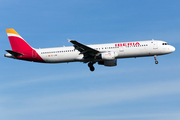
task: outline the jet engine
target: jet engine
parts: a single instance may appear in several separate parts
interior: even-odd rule
[[[99,65],[110,66],[108,67],[115,66],[117,65],[117,59],[112,60],[100,61],[98,63]]]
[[[117,58],[118,54],[115,52],[107,52],[105,53],[101,53],[101,59],[104,60],[114,60],[116,56]]]

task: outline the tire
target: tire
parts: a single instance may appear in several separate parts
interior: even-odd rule
[[[158,61],[155,61],[155,64],[158,64]]]
[[[90,71],[94,71],[96,69],[93,67],[94,66],[90,67]]]

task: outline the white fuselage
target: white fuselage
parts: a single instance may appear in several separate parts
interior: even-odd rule
[[[158,55],[162,55],[170,53],[175,51],[175,48],[172,46],[163,41],[154,40],[151,40],[147,41],[143,41],[131,42],[115,43],[105,44],[87,45],[87,46],[99,51],[103,53],[108,52],[113,52],[116,54],[116,58],[121,58],[138,57],[151,56]],[[53,48],[39,49],[35,49],[35,50],[45,62],[50,63],[58,63],[69,62],[73,62],[77,61],[84,62],[83,55],[84,54],[82,54],[72,46],[70,47],[61,47]],[[100,60],[94,60],[95,62]],[[36,57],[36,55],[33,56]]]

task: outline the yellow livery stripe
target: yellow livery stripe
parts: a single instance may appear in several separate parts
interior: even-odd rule
[[[6,29],[7,34],[8,33],[15,34],[19,36],[21,36],[13,29]]]

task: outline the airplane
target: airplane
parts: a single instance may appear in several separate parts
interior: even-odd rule
[[[158,40],[153,40],[155,39],[145,41],[125,42],[113,43],[105,44],[85,45],[75,40],[71,40],[69,39],[67,40],[73,44],[73,46],[67,47],[46,48],[42,49],[36,49],[32,47],[13,29],[6,29],[7,35],[9,39],[11,46],[12,50],[6,50],[8,53],[4,55],[5,57],[12,58],[20,60],[24,60],[28,61],[44,63],[62,63],[75,62],[79,62],[88,63],[88,67],[90,68],[90,71],[94,71],[95,69],[93,65],[97,63],[100,65],[109,66],[109,67],[118,65],[117,64],[117,59],[124,58],[130,58],[154,56],[155,62],[155,64],[158,64],[157,57],[157,56],[171,53],[175,51],[175,47],[174,47],[170,45],[166,42]]]

